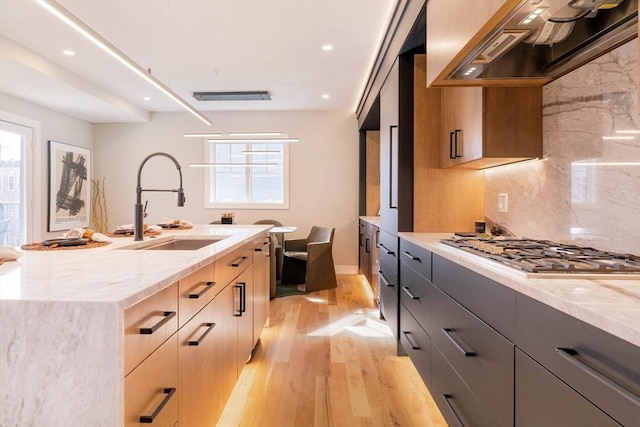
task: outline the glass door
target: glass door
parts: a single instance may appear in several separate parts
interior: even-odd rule
[[[18,247],[27,242],[30,224],[33,224],[32,211],[29,207],[32,197],[31,193],[32,185],[33,143],[33,132],[32,128],[5,121],[0,121],[0,245]]]

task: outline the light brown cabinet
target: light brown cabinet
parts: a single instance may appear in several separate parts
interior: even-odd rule
[[[441,168],[461,165],[469,168],[480,169],[529,159],[542,157],[542,87],[500,87],[468,88],[452,87],[441,90]]]
[[[125,310],[124,317],[125,377],[124,381],[125,391],[125,425],[129,427],[151,422],[157,425],[171,427],[175,424],[178,418],[177,330],[178,326],[178,287],[175,283]]]
[[[271,257],[276,255],[271,253],[271,241],[267,232],[262,238],[254,240],[254,284],[253,307],[253,319],[254,323],[253,338],[253,344],[256,344],[260,336],[262,329],[267,325],[270,307],[270,281]]]

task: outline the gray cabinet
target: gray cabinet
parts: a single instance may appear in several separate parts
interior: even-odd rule
[[[551,426],[584,426],[637,425],[640,415],[640,348],[487,278],[401,238],[399,247],[400,267],[399,281],[400,299],[400,340],[431,392],[437,405],[450,425]]]
[[[578,393],[520,350],[516,349],[515,359],[516,375],[516,425],[520,427],[563,426],[600,427],[620,425]]]
[[[623,425],[637,425],[640,418],[640,348],[519,293],[517,299],[517,330],[516,343],[519,348],[543,366],[554,375],[617,421]]]
[[[378,287],[377,280],[378,270],[378,255],[376,246],[377,242],[378,227],[361,219],[359,221],[359,273],[365,276],[372,289],[374,297],[374,301],[378,303]]]
[[[398,246],[398,237],[381,230],[378,234],[379,272],[379,278],[380,312],[388,324],[395,338],[398,339],[399,308],[398,279],[398,262],[397,258]]]

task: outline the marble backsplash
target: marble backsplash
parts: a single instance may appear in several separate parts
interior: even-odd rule
[[[640,255],[640,119],[637,102],[638,68],[638,38],[545,86],[543,92],[543,159],[489,169],[485,170],[485,214],[489,223],[494,222],[501,224],[516,236],[546,239],[595,247],[600,249]],[[508,194],[508,212],[498,212],[498,194]]]

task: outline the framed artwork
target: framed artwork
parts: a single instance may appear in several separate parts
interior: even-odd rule
[[[89,227],[90,223],[90,153],[89,149],[49,140],[49,212],[48,231],[60,231],[78,227],[83,228]]]

